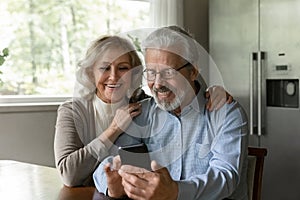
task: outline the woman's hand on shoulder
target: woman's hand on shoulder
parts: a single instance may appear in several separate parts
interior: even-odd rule
[[[208,88],[205,93],[205,96],[208,100],[206,107],[209,111],[217,110],[221,108],[225,103],[229,104],[232,103],[233,99],[233,98],[223,87],[218,85],[215,85]]]
[[[124,132],[127,128],[131,122],[133,118],[137,116],[142,112],[142,108],[141,103],[137,102],[138,103],[132,103],[122,107],[118,109],[117,110],[112,122],[111,127],[115,127],[113,128],[120,130],[118,131]]]

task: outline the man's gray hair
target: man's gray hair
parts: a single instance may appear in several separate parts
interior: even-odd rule
[[[166,27],[159,28],[150,33],[142,43],[142,48],[145,55],[146,49],[159,49],[170,52],[176,54],[184,59],[188,62],[192,64],[198,71],[199,75],[198,79],[201,84],[207,86],[200,72],[204,69],[204,73],[207,73],[208,68],[209,55],[205,49],[194,39],[192,35],[180,27],[176,26],[168,26]]]
[[[180,56],[187,61],[191,63],[194,63],[198,61],[199,57],[199,51],[198,47],[199,45],[188,32],[177,26],[166,26],[168,27],[164,27],[157,29],[148,35],[148,37],[143,41],[142,46],[144,52],[148,49],[150,48],[155,49],[159,49],[171,52]]]

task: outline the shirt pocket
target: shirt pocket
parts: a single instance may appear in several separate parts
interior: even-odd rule
[[[195,145],[195,149],[196,153],[195,151],[197,158],[198,158],[202,159],[206,157],[210,151],[211,144],[197,144]]]
[[[209,144],[196,144],[194,150],[195,159],[193,163],[192,164],[192,174],[195,175],[204,174],[207,170],[209,165],[209,161],[211,157],[210,149],[211,145]]]

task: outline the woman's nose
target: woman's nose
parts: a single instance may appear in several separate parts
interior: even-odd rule
[[[109,73],[110,77],[110,78],[114,79],[118,79],[119,77],[119,73],[118,69],[115,68],[117,67],[111,67],[110,74]]]

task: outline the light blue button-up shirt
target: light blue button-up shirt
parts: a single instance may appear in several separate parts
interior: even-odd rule
[[[226,104],[218,111],[209,112],[205,108],[206,101],[203,95],[203,91],[200,91],[198,96],[187,106],[183,108],[180,117],[160,109],[156,104],[153,99],[148,99],[142,102],[142,106],[143,110],[142,114],[135,118],[133,122],[126,131],[127,135],[121,136],[118,142],[119,146],[129,135],[142,139],[137,139],[136,143],[143,142],[147,145],[151,159],[155,160],[162,166],[167,167],[173,180],[178,181],[179,191],[178,199],[204,199],[210,200],[227,198],[236,199],[247,199],[247,160],[248,132],[246,115],[240,105],[235,101],[230,104]],[[106,158],[99,166],[94,175],[94,181],[99,192],[105,193],[107,188],[105,175],[103,172],[103,165],[111,160]]]

